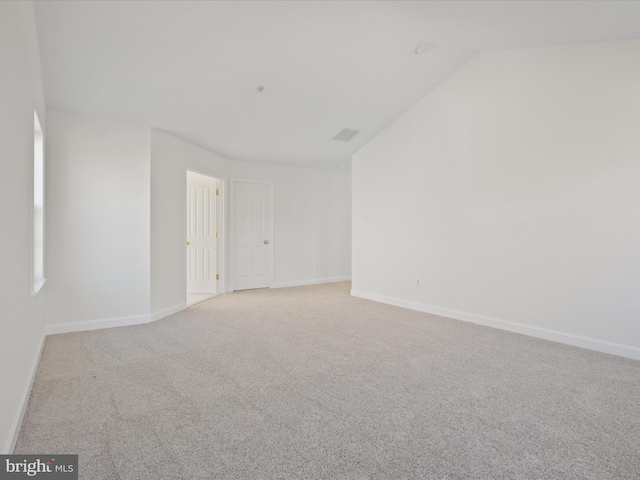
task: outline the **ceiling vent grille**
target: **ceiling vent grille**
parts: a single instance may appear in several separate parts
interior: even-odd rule
[[[356,136],[359,132],[359,131],[351,129],[345,128],[333,137],[332,140],[348,142]]]

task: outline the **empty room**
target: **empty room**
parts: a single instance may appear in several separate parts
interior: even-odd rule
[[[640,1],[62,1],[0,0],[0,477],[102,480],[223,479],[461,480],[465,479],[638,480],[640,472]]]

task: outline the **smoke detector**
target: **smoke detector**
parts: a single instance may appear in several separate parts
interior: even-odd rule
[[[337,134],[332,138],[332,140],[348,142],[359,133],[359,131],[351,129],[345,128]]]

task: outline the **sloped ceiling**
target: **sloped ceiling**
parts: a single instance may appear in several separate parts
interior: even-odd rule
[[[351,154],[472,57],[481,51],[636,38],[640,38],[640,2],[590,2],[566,1],[469,2],[325,1],[309,2],[275,1],[192,2],[184,1],[40,1],[36,8],[47,103],[50,109],[139,123],[166,130],[229,158],[321,168],[349,169]],[[330,140],[345,127],[361,131],[348,143]],[[415,49],[421,42],[435,45],[428,53],[416,56]]]

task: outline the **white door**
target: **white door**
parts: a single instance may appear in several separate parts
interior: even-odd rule
[[[187,294],[217,294],[216,274],[217,254],[216,244],[217,222],[217,197],[218,181],[214,178],[194,172],[187,171]]]
[[[270,188],[270,184],[257,182],[233,181],[233,209],[232,213],[233,231],[233,286],[234,290],[240,290],[269,287],[271,280],[272,258]]]

